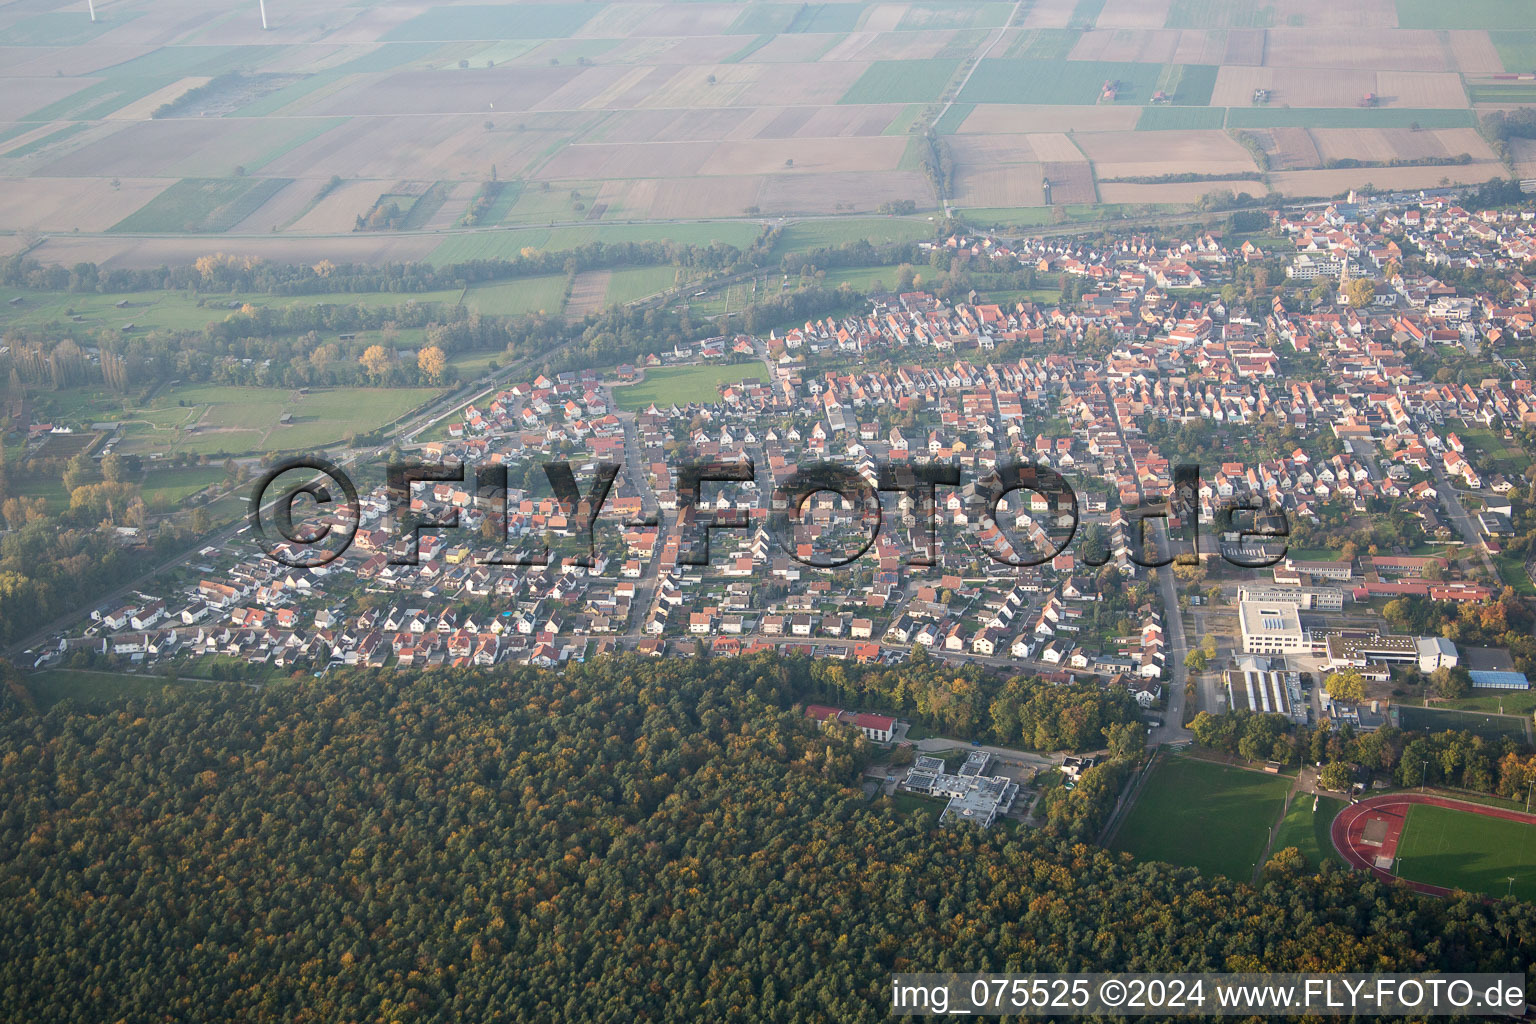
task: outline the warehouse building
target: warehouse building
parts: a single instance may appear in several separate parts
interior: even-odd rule
[[[1238,607],[1242,641],[1244,652],[1254,654],[1271,654],[1304,653],[1310,649],[1306,634],[1301,624],[1298,604],[1288,601],[1240,601]]]

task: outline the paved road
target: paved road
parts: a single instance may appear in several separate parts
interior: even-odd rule
[[[1431,458],[1431,468],[1442,507],[1454,527],[1461,536],[1467,548],[1476,553],[1496,584],[1501,580],[1497,568],[1482,545],[1478,528],[1459,501],[1455,489],[1445,473],[1439,461]]]

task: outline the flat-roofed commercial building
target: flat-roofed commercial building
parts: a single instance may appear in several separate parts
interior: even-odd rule
[[[1268,654],[1303,653],[1310,649],[1305,632],[1301,626],[1298,604],[1286,601],[1240,601],[1238,607],[1243,649],[1245,653]]]
[[[1286,669],[1282,659],[1250,655],[1237,658],[1237,667],[1224,673],[1229,710],[1248,710],[1257,713],[1286,715],[1293,723],[1305,725],[1308,719],[1307,706],[1302,690],[1298,673]]]
[[[1239,600],[1260,602],[1283,601],[1294,603],[1303,611],[1342,611],[1344,592],[1341,588],[1268,585],[1246,585],[1239,588]]]

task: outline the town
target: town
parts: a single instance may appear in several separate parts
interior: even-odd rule
[[[1063,281],[1063,301],[944,301],[907,278],[857,316],[825,317],[763,335],[726,334],[615,367],[503,382],[394,446],[430,464],[501,467],[512,484],[498,497],[460,480],[416,483],[410,504],[418,522],[456,520],[457,528],[392,534],[386,486],[364,487],[356,515],[311,507],[315,520],[351,537],[350,550],[324,567],[294,568],[267,557],[250,536],[204,551],[178,570],[179,588],[95,609],[78,626],[31,650],[34,666],[108,664],[192,675],[222,659],[286,672],[339,666],[557,665],[620,650],[679,657],[773,651],[887,664],[920,655],[1128,690],[1171,741],[1194,709],[1248,708],[1370,727],[1395,711],[1393,666],[1467,667],[1477,693],[1526,688],[1531,646],[1470,645],[1407,631],[1399,600],[1484,606],[1530,588],[1531,568],[1501,547],[1523,521],[1532,473],[1518,443],[1536,424],[1536,402],[1523,358],[1536,326],[1536,284],[1514,269],[1536,255],[1536,209],[1469,212],[1449,196],[1424,194],[1274,211],[1264,232],[1232,247],[1211,231],[1180,241],[1135,234],[1098,248],[1069,240],[955,235],[927,246],[935,262],[1030,268]],[[834,459],[875,489],[883,466],[952,466],[966,483],[932,489],[937,538],[910,490],[885,495],[887,526],[871,542],[854,506],[826,491],[805,502],[791,552],[769,537],[774,495],[802,465]],[[1044,495],[1021,492],[989,512],[976,482],[1007,462],[1026,460],[1061,475],[1077,496],[1077,542],[1062,549],[1066,523]],[[1179,462],[1199,464],[1199,547],[1164,570],[1149,570],[1180,524],[1125,512],[1166,505]],[[1224,504],[1277,509],[1291,525],[1284,557],[1259,571],[1227,558],[1268,544],[1216,530]],[[590,537],[538,468],[567,460],[585,482],[601,460],[622,466]],[[652,373],[722,365],[739,371],[708,393],[635,407],[624,396]],[[676,467],[685,462],[755,467],[755,478],[708,482],[696,501],[680,500]],[[1363,672],[1369,692],[1331,701],[1321,681],[1344,667]],[[818,551],[869,551],[832,572],[807,565]],[[1500,271],[1498,292],[1450,283],[1483,268]],[[700,535],[714,538],[707,566],[685,557]],[[543,564],[493,564],[510,547]]]

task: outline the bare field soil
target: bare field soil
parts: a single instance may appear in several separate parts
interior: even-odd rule
[[[1098,178],[1148,176],[1184,173],[1195,167],[1206,173],[1231,173],[1257,170],[1250,154],[1222,131],[1171,131],[1131,133],[1077,133],[1073,139],[1092,162]]]
[[[1516,139],[1509,143],[1511,155],[1513,159],[1517,175],[1522,178],[1536,177],[1536,140]]]
[[[1025,28],[1061,28],[1069,25],[1077,0],[1036,0],[1027,9],[1027,13],[1021,23]]]
[[[1351,30],[1362,33],[1383,29],[1396,29],[1398,24],[1395,0],[1293,0],[1284,0],[1277,23],[1290,22],[1293,18],[1305,27],[1317,29]]]
[[[1458,71],[1475,74],[1507,71],[1487,32],[1479,30],[1452,30],[1445,33]]]
[[[0,121],[18,120],[28,114],[65,98],[90,86],[90,82],[82,79],[53,77],[43,78],[6,77],[0,80],[4,84],[0,89]],[[5,67],[6,51],[0,51],[0,67]]]
[[[1367,93],[1375,93],[1381,105],[1416,108],[1464,108],[1467,104],[1459,76],[1453,73],[1367,70],[1338,68],[1256,67],[1224,67],[1220,69],[1211,101],[1213,106],[1250,106],[1255,87],[1271,90],[1271,105],[1310,108],[1359,106]]]
[[[293,232],[326,234],[349,232],[353,230],[358,216],[367,213],[387,187],[387,183],[382,181],[365,180],[346,182],[331,192],[311,209],[291,224]],[[284,191],[288,191],[308,182],[298,181]],[[309,194],[311,200],[319,189],[317,185]],[[274,200],[283,197],[281,192]]]
[[[1042,165],[1043,177],[1050,182],[1050,199],[1052,205],[1092,203],[1096,201],[1093,170],[1086,161],[1079,160],[1075,162],[1047,162]]]
[[[1357,130],[1335,129],[1311,129],[1311,135],[1316,141],[1318,152],[1323,160],[1346,158],[1380,160],[1455,157],[1464,152],[1481,161],[1491,161],[1496,159],[1491,149],[1476,129],[1469,128],[1414,131],[1406,129],[1375,129]]]
[[[797,138],[783,141],[724,142],[716,145],[697,173],[705,175],[719,175],[818,172],[877,171],[895,169],[909,141],[901,136],[859,138],[856,144],[842,139]],[[786,162],[793,160],[793,168],[786,167]]]
[[[310,114],[388,115],[419,114],[489,113],[494,117],[496,110],[506,114],[529,109],[583,72],[580,67],[508,67],[444,71],[405,71],[379,76],[358,76],[360,80],[310,105],[304,112]]]
[[[304,212],[317,192],[325,184],[323,179],[292,181],[230,230],[235,234],[258,233],[281,229]]]
[[[1268,30],[1265,62],[1268,66],[1373,70],[1404,70],[1428,72],[1454,70],[1447,47],[1442,44],[1439,33],[1426,30],[1401,30],[1377,37],[1306,28],[1276,28]]]
[[[360,234],[320,238],[299,238],[277,235],[266,238],[128,238],[108,236],[53,235],[32,253],[43,261],[72,265],[79,262],[94,262],[105,267],[147,268],[188,263],[214,250],[235,256],[251,256],[277,263],[314,263],[326,258],[334,262],[378,263],[392,261],[421,261],[442,240],[442,236],[425,235],[403,236],[383,236]]]
[[[740,216],[749,207],[758,205],[764,179],[758,176],[720,177],[605,182],[597,201],[607,205],[606,217],[628,219],[686,219]]]
[[[1036,207],[1045,205],[1042,183],[1044,179],[1043,165],[1039,163],[1020,163],[1008,165],[973,164],[957,166],[954,199],[961,206],[980,208],[1007,207]]]
[[[1221,64],[1226,50],[1226,32],[1182,29],[1123,30],[1109,31],[1102,28],[1083,33],[1070,53],[1071,59],[1190,64]]]
[[[119,178],[119,187],[115,190],[105,178],[56,178],[0,179],[0,226],[27,231],[105,231],[149,202],[174,183],[174,178]]]
[[[1036,132],[1132,131],[1141,112],[1140,107],[1107,105],[1093,106],[979,104],[960,125],[959,134],[1023,133]]]
[[[907,199],[926,205],[932,203],[932,192],[925,178],[918,172],[886,171],[877,173],[807,174],[778,174],[764,177],[758,203],[765,215],[797,213],[826,214],[851,211],[872,212],[882,203]]]
[[[1220,64],[1239,66],[1256,66],[1264,63],[1267,38],[1265,30],[1259,29],[1232,29],[1227,32],[1226,50]]]
[[[822,59],[828,61],[851,61],[868,62],[891,59],[926,59],[934,57],[949,44],[955,34],[953,29],[929,32],[893,32],[881,33],[866,31],[853,32],[826,51]]]
[[[571,294],[565,309],[566,314],[574,319],[602,310],[612,277],[612,270],[593,270],[583,272],[576,277],[572,284]]]
[[[148,45],[101,42],[85,47],[32,47],[28,46],[0,48],[0,64],[8,77],[23,78],[49,78],[90,75],[98,71],[145,56],[156,48]]]
[[[184,78],[151,93],[114,111],[106,116],[108,120],[129,121],[147,120],[161,107],[174,101],[193,89],[201,87],[211,81],[211,76],[194,76]]]
[[[657,143],[569,145],[565,147],[538,169],[535,176],[540,179],[597,178],[691,177],[700,173],[700,168],[718,144],[710,142],[670,142]]]
[[[1320,154],[1315,137],[1305,128],[1287,127],[1255,130],[1251,133],[1259,139],[1269,157],[1271,170],[1292,170],[1318,168],[1324,159]]]
[[[1161,28],[1166,22],[1172,0],[1106,0],[1095,24],[1098,29],[1130,29],[1143,30]]]
[[[483,180],[493,162],[503,177],[521,176],[537,157],[565,136],[560,133],[539,130],[515,131],[515,123],[485,131],[481,117],[376,119],[356,118],[280,156],[263,168],[263,173],[293,177],[338,174],[345,178],[375,178],[418,177]]]

